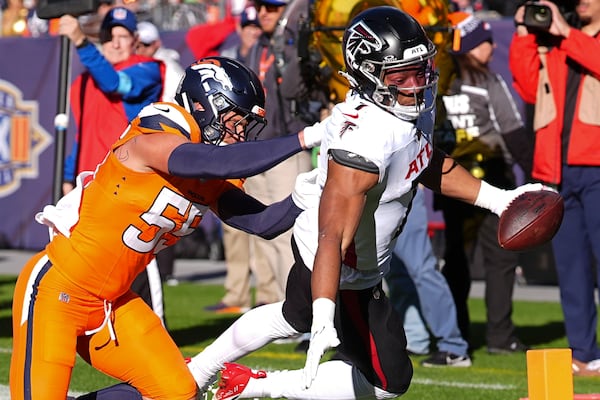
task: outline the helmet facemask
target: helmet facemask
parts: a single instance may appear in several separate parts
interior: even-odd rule
[[[411,121],[417,119],[421,113],[428,112],[435,106],[435,98],[437,94],[437,87],[438,75],[434,68],[433,59],[430,58],[409,63],[404,62],[378,63],[371,61],[363,62],[360,69],[363,75],[373,82],[374,88],[371,93],[366,93],[375,104],[401,119]],[[394,72],[414,72],[422,84],[396,85],[385,83],[385,76]],[[398,101],[398,97],[412,98],[412,102],[403,105]]]
[[[205,142],[216,145],[225,145],[224,140],[228,135],[238,141],[255,140],[266,124],[264,117],[265,111],[260,107],[256,105],[249,111],[237,106],[224,95],[218,93],[207,97],[212,110],[212,117],[208,124],[203,128],[203,137]],[[206,115],[206,111],[195,111],[192,113],[196,119],[195,113]],[[229,123],[233,118],[237,119],[235,122]],[[241,120],[235,117],[242,116]]]
[[[197,61],[187,68],[181,80],[174,100],[193,116],[201,130],[201,141],[216,145],[224,144],[233,142],[229,138],[239,141],[252,140],[256,138],[266,123],[264,106],[265,100],[263,87],[255,73],[237,61],[223,57],[209,57]]]

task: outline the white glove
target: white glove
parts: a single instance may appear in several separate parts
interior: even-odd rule
[[[540,183],[531,183],[520,186],[512,190],[504,190],[491,185],[484,181],[482,181],[479,193],[475,202],[474,205],[491,211],[497,215],[500,216],[503,212],[514,199],[523,193],[531,191],[548,190],[555,191],[555,190]]]
[[[292,200],[298,207],[304,210],[316,206],[318,206],[321,192],[321,189],[317,182],[317,178],[320,170],[316,168],[311,171],[299,174],[295,181],[294,191],[292,193]]]
[[[324,132],[320,122],[319,122],[312,125],[313,126],[308,126],[303,129],[304,135],[304,139],[305,147],[308,149],[319,146],[321,144],[321,140]]]
[[[329,299],[325,298],[318,298],[313,303],[313,319],[311,329],[311,337],[305,365],[303,372],[303,386],[305,389],[310,387],[317,374],[318,368],[322,356],[328,349],[339,346],[340,342],[337,336],[337,332],[334,326],[333,320],[335,312],[335,303]]]

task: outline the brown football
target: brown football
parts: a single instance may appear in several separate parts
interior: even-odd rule
[[[547,190],[525,192],[514,199],[500,217],[498,228],[498,241],[501,247],[508,250],[518,251],[531,249],[550,241],[556,233],[562,221],[564,210],[564,203],[562,198],[558,193]]]

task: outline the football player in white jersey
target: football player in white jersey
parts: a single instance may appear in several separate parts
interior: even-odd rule
[[[292,244],[295,262],[290,272],[285,301],[254,308],[242,316],[188,365],[201,389],[205,388],[219,370],[223,372],[216,395],[217,400],[263,397],[295,399],[384,399],[397,397],[408,389],[412,376],[412,365],[407,353],[403,322],[394,310],[380,285],[389,268],[392,250],[403,225],[418,183],[460,200],[501,213],[512,199],[524,191],[542,189],[531,184],[511,191],[501,190],[477,179],[432,145],[431,140],[437,79],[433,64],[435,47],[416,20],[399,9],[384,6],[367,9],[353,18],[345,32],[342,44],[350,90],[345,101],[335,107],[330,117],[310,128],[324,131],[318,168],[298,178],[293,197],[305,210],[295,221]],[[304,370],[271,372],[254,371],[233,361],[277,338],[294,336],[304,332],[312,332]],[[334,346],[338,350],[330,360],[320,363],[323,353]]]

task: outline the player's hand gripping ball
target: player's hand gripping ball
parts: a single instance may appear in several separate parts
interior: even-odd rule
[[[500,216],[498,228],[498,241],[501,247],[508,250],[519,251],[531,249],[550,241],[556,233],[562,221],[564,210],[564,203],[562,197],[556,192],[550,190],[526,191],[514,199]]]

